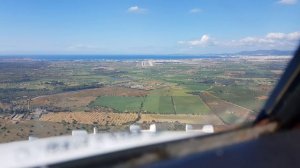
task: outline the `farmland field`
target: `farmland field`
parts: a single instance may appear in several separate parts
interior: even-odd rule
[[[160,96],[159,99],[159,109],[158,113],[167,114],[173,114],[175,113],[172,100],[171,96]]]
[[[143,97],[123,96],[102,96],[100,97],[99,97],[95,100],[91,102],[90,106],[93,107],[101,106],[104,107],[111,108],[117,111],[118,112],[139,112],[141,108],[141,104],[144,98]]]
[[[159,112],[160,96],[158,95],[148,95],[145,99],[145,100],[143,104],[143,110],[146,112],[153,113],[157,113]]]
[[[163,88],[165,89],[161,89],[155,90],[151,92],[145,98],[145,100],[143,104],[143,108],[144,112],[149,113],[154,113],[171,114],[175,114],[172,100],[170,96],[170,91],[171,90]]]
[[[205,105],[199,96],[173,96],[173,98],[175,105],[176,113],[179,114],[206,114],[210,113],[210,109],[208,108],[206,104]]]

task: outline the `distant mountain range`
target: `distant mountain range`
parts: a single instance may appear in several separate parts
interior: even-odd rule
[[[282,50],[255,50],[253,51],[243,51],[236,53],[232,54],[235,55],[254,55],[252,56],[256,55],[254,56],[265,55],[263,56],[268,55],[293,55],[294,51]]]

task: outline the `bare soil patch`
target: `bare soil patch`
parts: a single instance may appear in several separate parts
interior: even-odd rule
[[[257,100],[265,100],[269,97],[267,96],[260,96],[255,98],[259,99]]]

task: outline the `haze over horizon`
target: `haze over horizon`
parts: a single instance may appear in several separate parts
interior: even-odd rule
[[[272,49],[285,50],[294,50],[299,43],[300,37],[300,24],[298,20],[300,15],[300,2],[296,0],[269,0],[261,1],[231,0],[224,2],[213,0],[198,0],[184,1],[170,0],[162,1],[154,0],[150,1],[126,0],[91,0],[87,1],[75,0],[62,0],[58,1],[52,0],[29,0],[25,1],[15,0],[0,0],[0,54],[120,54],[197,54],[237,52],[245,50],[268,50]]]

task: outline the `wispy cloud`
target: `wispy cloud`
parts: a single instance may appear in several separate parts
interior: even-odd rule
[[[67,50],[77,51],[75,50],[93,50],[98,49],[100,48],[94,45],[80,44],[76,44],[74,45],[69,46],[68,45]]]
[[[298,0],[279,0],[278,2],[279,4],[288,5],[292,5],[296,4]]]
[[[128,8],[127,11],[128,12],[130,13],[143,14],[147,12],[147,9],[139,7],[140,6],[132,6]]]
[[[194,9],[190,9],[189,12],[189,13],[194,14],[202,12],[203,11],[199,8],[192,8]]]

